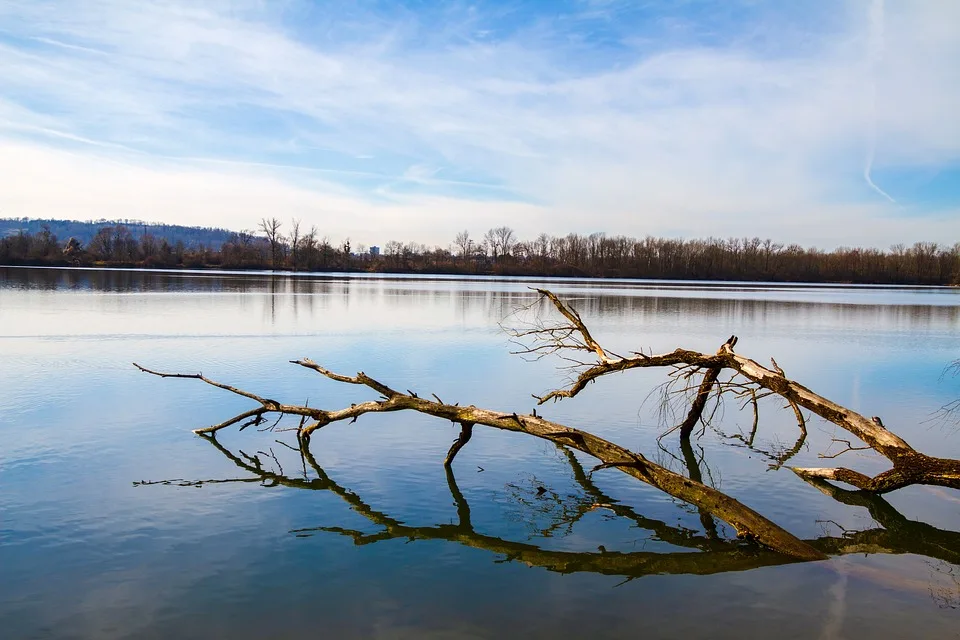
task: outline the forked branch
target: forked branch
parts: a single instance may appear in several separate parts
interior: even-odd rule
[[[542,348],[547,341],[554,352],[562,353],[564,349],[582,349],[582,343],[593,345],[591,350],[603,355],[592,365],[585,365],[569,387],[552,391],[536,398],[541,403],[575,397],[590,383],[605,375],[640,368],[662,367],[670,370],[669,376],[687,378],[703,370],[702,379],[685,420],[678,427],[682,438],[689,438],[696,424],[704,420],[703,413],[711,393],[723,394],[727,390],[717,381],[721,372],[728,369],[746,385],[746,391],[757,397],[759,392],[781,396],[794,412],[803,437],[806,430],[803,408],[836,425],[862,441],[866,446],[889,460],[893,468],[873,478],[849,469],[793,468],[800,477],[842,481],[863,490],[883,493],[913,484],[923,484],[960,488],[960,461],[930,456],[916,451],[903,439],[887,429],[878,417],[868,418],[836,403],[787,377],[783,369],[771,358],[771,369],[734,352],[738,338],[731,336],[714,355],[680,348],[660,355],[637,354],[631,357],[613,357],[586,331],[583,319],[554,294],[538,289],[570,323],[552,326],[553,333],[538,333],[525,336],[533,341],[531,349]],[[567,332],[574,338],[562,338]],[[851,445],[848,450],[861,448]],[[753,399],[754,411],[758,407]]]

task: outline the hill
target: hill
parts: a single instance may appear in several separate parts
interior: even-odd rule
[[[180,241],[187,248],[193,249],[202,246],[218,251],[224,243],[229,240],[233,232],[219,228],[197,227],[145,222],[137,220],[109,220],[81,221],[21,218],[0,218],[0,238],[22,233],[32,235],[39,233],[46,226],[62,242],[71,237],[76,238],[84,246],[88,245],[101,227],[125,225],[135,239],[139,239],[143,234],[148,233],[158,238],[164,238],[172,245]]]

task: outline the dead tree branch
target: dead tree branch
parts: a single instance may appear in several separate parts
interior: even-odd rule
[[[680,426],[680,436],[684,439],[689,439],[694,427],[701,421],[707,402],[720,374],[722,369],[717,367],[707,368],[688,414],[684,421]]]
[[[464,422],[461,425],[461,431],[458,437],[451,446],[444,460],[444,466],[449,468],[458,452],[468,443],[472,436],[474,423]]]
[[[527,434],[578,450],[600,460],[601,464],[618,469],[730,524],[739,536],[752,539],[769,548],[800,559],[821,559],[823,554],[740,502],[713,488],[685,477],[648,460],[644,456],[589,433],[547,420],[541,417],[500,412],[473,406],[451,405],[395,390],[361,372],[352,377],[332,372],[307,359],[291,361],[337,382],[366,386],[382,395],[383,399],[355,404],[332,411],[309,407],[284,405],[246,393],[240,394],[255,400],[262,405],[253,412],[268,413],[284,413],[309,417],[314,421],[298,428],[300,442],[307,442],[318,429],[337,421],[352,420],[366,414],[410,410],[466,425],[482,425],[507,431]],[[195,375],[165,374],[137,365],[140,370],[153,375],[197,379],[216,387],[231,390],[235,388]],[[194,430],[197,434],[208,435],[243,419],[239,416],[219,424]],[[467,440],[462,433],[446,458],[451,460]],[[249,410],[240,416],[250,415]]]
[[[569,387],[552,391],[538,398],[539,404],[576,396],[590,383],[603,376],[632,369],[658,367],[670,368],[670,377],[688,376],[697,371],[704,371],[703,379],[686,419],[681,425],[681,437],[688,438],[695,424],[702,419],[704,407],[711,390],[719,384],[716,376],[725,369],[746,381],[758,398],[757,390],[782,397],[795,413],[802,435],[807,431],[801,409],[805,409],[845,430],[862,441],[865,445],[890,461],[892,468],[872,478],[861,473],[843,468],[793,468],[802,477],[845,482],[863,490],[881,493],[892,491],[913,484],[926,484],[960,489],[960,461],[926,455],[915,450],[903,439],[887,429],[878,417],[869,418],[831,401],[786,376],[782,368],[772,359],[770,369],[735,352],[736,336],[729,338],[714,355],[680,348],[672,352],[658,355],[639,354],[633,357],[613,357],[589,333],[583,334],[584,320],[555,295],[537,288],[571,324],[556,327],[553,334],[537,334],[530,336],[535,343],[531,348],[544,346],[536,341],[553,341],[550,345],[555,352],[562,353],[565,348],[580,349],[585,341],[598,356],[597,362],[584,368]],[[564,343],[563,328],[580,335]]]

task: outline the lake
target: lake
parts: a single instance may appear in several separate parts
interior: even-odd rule
[[[545,417],[603,436],[686,474],[690,456],[702,478],[832,555],[828,561],[795,564],[734,540],[730,528],[613,469],[590,471],[597,462],[535,438],[478,427],[447,475],[441,461],[458,431],[451,423],[412,413],[377,414],[323,428],[312,439],[310,457],[300,455],[292,432],[227,428],[213,442],[190,432],[254,407],[250,401],[194,380],[162,379],[137,372],[131,362],[166,371],[197,373],[280,401],[333,409],[376,397],[370,390],[339,384],[287,361],[306,356],[341,374],[363,371],[388,385],[453,402],[529,414],[536,394],[570,383],[560,360],[526,361],[504,331],[547,307],[519,310],[537,299],[523,279],[244,274],[0,267],[0,626],[4,638],[417,637],[617,637],[812,638],[960,637],[960,491],[913,486],[879,498],[817,491],[780,463],[799,438],[793,414],[771,399],[762,402],[758,430],[751,442],[752,411],[729,399],[689,452],[673,436],[657,442],[664,420],[658,389],[666,372],[640,369],[602,379],[575,398],[537,409]],[[731,333],[739,336],[738,352],[766,364],[771,356],[795,381],[885,424],[923,452],[960,458],[960,428],[937,411],[960,395],[960,379],[943,372],[960,354],[960,289],[552,280],[536,281],[574,304],[600,341],[615,351],[716,350]],[[863,450],[825,461],[848,436],[820,420],[810,420],[808,437],[788,465],[843,465],[873,474],[885,469],[884,459]]]

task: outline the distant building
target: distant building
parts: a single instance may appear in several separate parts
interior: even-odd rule
[[[380,255],[380,247],[375,245],[370,247],[369,252],[371,256],[376,257]]]

